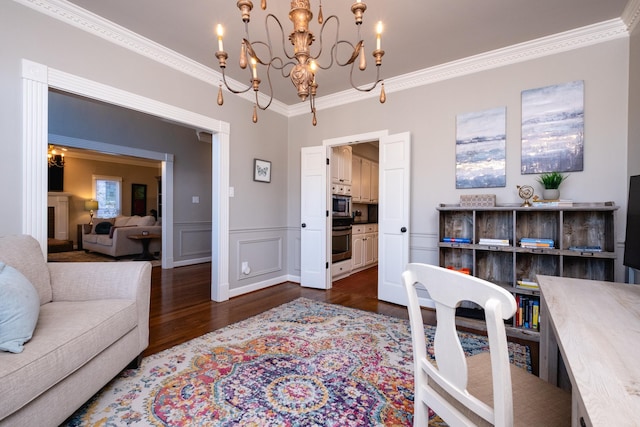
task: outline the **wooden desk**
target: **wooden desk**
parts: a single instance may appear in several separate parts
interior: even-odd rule
[[[617,283],[537,275],[541,293],[540,377],[556,384],[558,376],[558,349],[564,363],[572,386],[572,426],[640,426],[640,286]]]
[[[162,236],[158,234],[139,234],[133,235],[126,236],[130,239],[137,240],[141,241],[143,246],[143,250],[141,254],[132,259],[135,261],[147,261],[156,260],[155,256],[149,251],[149,244],[152,239],[160,239]]]

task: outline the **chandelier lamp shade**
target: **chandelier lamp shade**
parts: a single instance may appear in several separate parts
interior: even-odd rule
[[[64,151],[58,151],[53,145],[49,145],[47,154],[48,164],[49,167],[56,167],[63,168],[65,163],[64,155]]]
[[[223,105],[222,83],[232,93],[241,94],[253,89],[255,96],[252,121],[257,122],[257,109],[266,110],[271,104],[273,100],[272,72],[279,72],[285,78],[290,78],[301,101],[309,101],[313,125],[317,125],[315,101],[318,85],[316,77],[319,70],[328,70],[335,64],[341,67],[350,66],[350,84],[354,89],[364,92],[372,91],[381,83],[380,102],[384,103],[386,99],[383,81],[380,77],[380,68],[384,52],[381,47],[382,22],[378,22],[376,30],[376,48],[372,53],[376,66],[376,77],[374,82],[367,86],[359,86],[354,83],[354,70],[357,61],[359,71],[366,70],[366,59],[364,43],[360,35],[360,31],[366,6],[361,0],[357,0],[351,7],[357,29],[357,39],[355,43],[339,39],[340,25],[339,18],[334,14],[324,20],[321,0],[319,5],[318,22],[320,26],[319,39],[317,50],[311,52],[311,45],[317,39],[308,27],[313,18],[309,0],[291,0],[289,18],[293,25],[293,30],[288,37],[293,49],[285,47],[285,31],[279,19],[270,13],[265,16],[266,41],[252,40],[249,35],[249,25],[253,3],[249,0],[237,0],[237,6],[241,13],[245,29],[245,36],[241,42],[239,65],[243,69],[249,68],[250,84],[243,88],[231,88],[227,81],[225,71],[229,55],[224,49],[223,36],[225,31],[219,23],[216,28],[218,48],[215,54],[222,72],[222,81],[218,90],[217,104]],[[258,95],[262,81],[260,77],[265,78],[268,86],[268,103],[261,105]],[[280,39],[282,43],[281,56],[277,55],[272,41]],[[342,61],[338,58],[338,49],[346,48],[350,53],[349,57],[344,57]],[[335,35],[325,25],[335,21]],[[330,52],[322,58],[326,63],[322,65],[319,61],[323,51]],[[267,10],[267,0],[261,0],[261,9]],[[275,28],[277,33],[273,38],[270,29]]]
[[[89,225],[93,225],[93,221],[94,211],[97,211],[99,207],[98,201],[92,200],[86,200],[84,203],[84,209],[85,211],[89,211],[90,215],[90,220]]]

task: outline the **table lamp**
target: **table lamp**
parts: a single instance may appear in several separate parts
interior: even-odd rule
[[[84,208],[85,210],[90,212],[90,220],[89,225],[93,225],[93,220],[94,210],[98,210],[98,202],[94,200],[88,200],[84,202]]]

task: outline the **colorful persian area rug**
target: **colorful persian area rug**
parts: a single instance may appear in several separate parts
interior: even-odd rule
[[[413,373],[411,340],[408,321],[377,314],[301,298],[240,322],[145,358],[139,369],[124,371],[66,421],[66,426],[257,426],[411,426],[413,410]],[[489,350],[486,337],[460,332],[465,352],[470,355]],[[526,369],[530,366],[529,347],[509,343],[512,362]],[[426,326],[426,336],[431,347],[435,328]],[[445,424],[434,414],[429,424],[436,427]]]

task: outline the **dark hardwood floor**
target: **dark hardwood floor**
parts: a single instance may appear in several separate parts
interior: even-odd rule
[[[371,268],[334,282],[331,290],[320,290],[304,288],[296,283],[287,282],[241,296],[219,303],[210,300],[211,264],[207,263],[165,270],[158,267],[153,267],[152,280],[150,318],[150,343],[143,355],[149,355],[250,317],[301,297],[345,306],[405,319],[409,319],[406,307],[379,301],[377,297],[377,267]],[[537,373],[537,361],[538,343],[509,338],[511,340],[530,345],[534,372]],[[435,325],[435,311],[428,309],[423,309],[423,319],[426,324]]]

